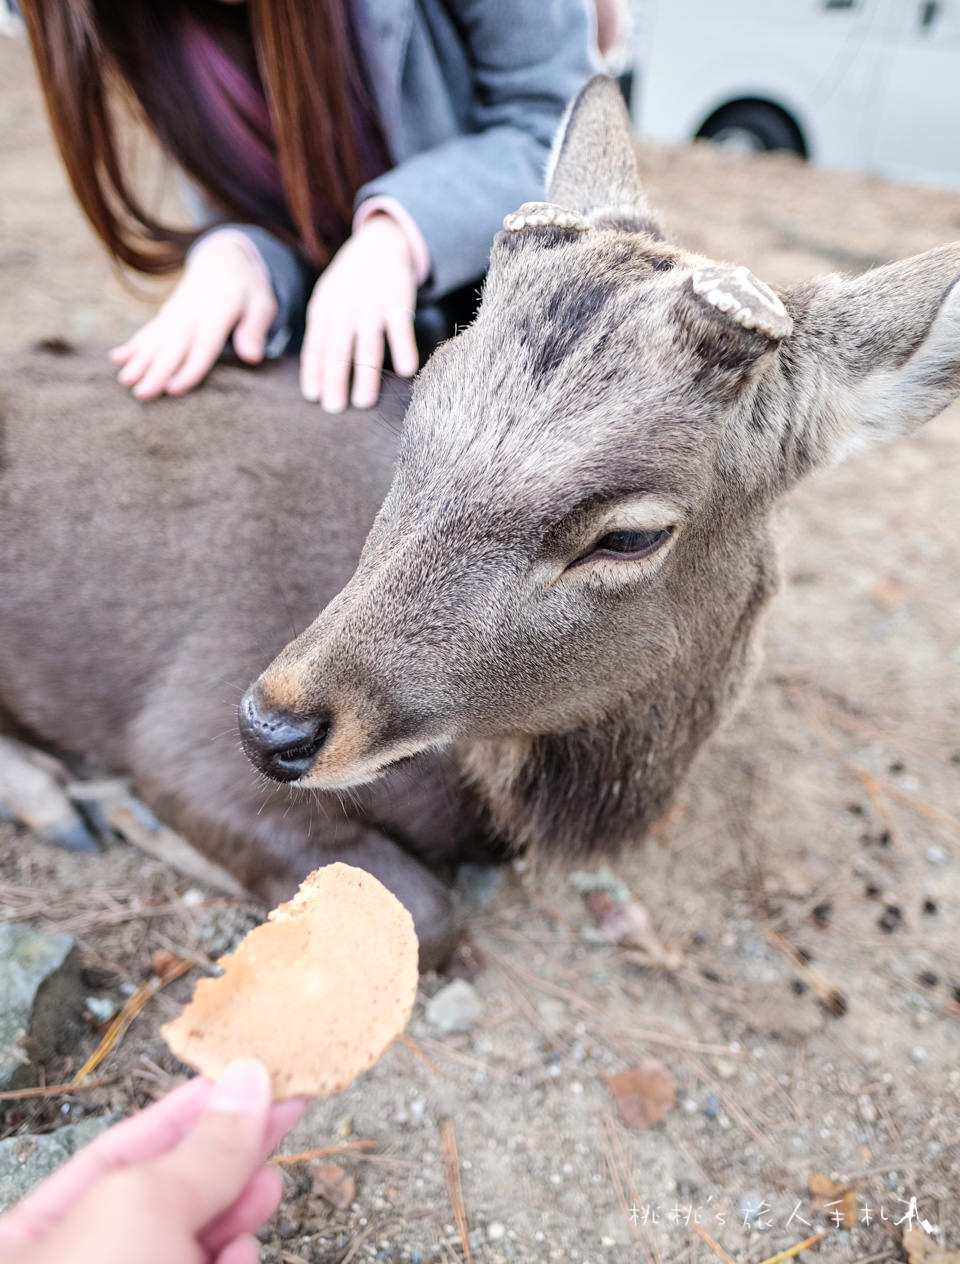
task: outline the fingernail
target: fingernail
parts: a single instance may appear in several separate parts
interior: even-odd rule
[[[253,1113],[261,1110],[271,1097],[270,1077],[265,1067],[254,1059],[244,1058],[230,1064],[214,1087],[209,1100],[209,1109],[233,1113]]]

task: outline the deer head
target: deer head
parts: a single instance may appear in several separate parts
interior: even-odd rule
[[[309,628],[284,650],[248,692],[240,711],[244,744],[256,764],[276,779],[333,790],[370,780],[401,759],[450,745],[484,794],[498,828],[518,843],[568,848],[618,843],[659,816],[699,746],[729,709],[746,679],[758,616],[777,584],[770,523],[772,504],[800,477],[865,445],[908,432],[937,414],[960,391],[960,247],[948,247],[851,279],[831,275],[779,295],[744,268],[718,264],[666,242],[641,192],[628,119],[613,81],[596,77],[573,102],[554,149],[546,202],[521,206],[496,239],[477,321],[433,355],[415,385],[394,480],[350,582]]]

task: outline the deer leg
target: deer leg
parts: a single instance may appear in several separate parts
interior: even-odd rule
[[[65,775],[55,759],[12,738],[0,734],[0,814],[25,826],[44,839],[70,850],[91,852],[99,849],[96,838],[84,819],[70,800],[65,789]]]
[[[419,944],[421,972],[442,967],[453,953],[462,931],[462,925],[453,892],[421,863],[392,840],[372,829],[361,829],[352,841],[345,839],[322,849],[315,857],[316,864],[341,862],[361,868],[380,880],[405,906],[413,918]],[[275,874],[251,885],[256,895],[272,906],[290,897],[304,874],[285,876]]]
[[[178,832],[194,847],[231,873],[251,894],[270,908],[290,898],[304,877],[317,867],[337,862],[352,864],[376,876],[412,914],[420,947],[420,970],[436,969],[448,959],[456,945],[461,929],[453,892],[422,863],[380,830],[346,818],[338,807],[260,783],[222,795],[210,779],[201,793],[192,793],[183,780],[170,791],[145,772],[140,781],[134,780],[145,802],[165,824]]]

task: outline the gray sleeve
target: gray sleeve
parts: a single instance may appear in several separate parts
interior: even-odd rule
[[[586,0],[543,0],[542,4],[508,0],[449,0],[450,11],[466,43],[473,76],[472,131],[412,156],[360,189],[357,204],[372,196],[394,197],[413,217],[429,248],[432,272],[421,292],[427,298],[442,296],[477,278],[486,270],[492,241],[506,215],[525,201],[542,198],[544,174],[552,140],[567,103],[596,67],[591,51],[593,34]]]

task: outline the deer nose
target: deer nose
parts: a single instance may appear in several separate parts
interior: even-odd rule
[[[332,719],[328,715],[298,716],[288,711],[271,708],[264,703],[256,684],[248,689],[241,702],[238,716],[241,744],[248,757],[259,770],[278,782],[295,781],[306,773],[324,744],[332,726]]]

